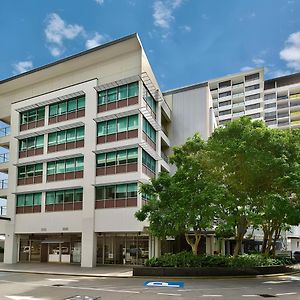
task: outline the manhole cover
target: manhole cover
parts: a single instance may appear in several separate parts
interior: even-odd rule
[[[94,300],[102,298],[100,297],[86,296],[76,295],[74,296],[73,296],[63,299],[66,300]]]
[[[265,294],[259,294],[260,298],[261,297],[267,298],[276,297],[275,295]]]

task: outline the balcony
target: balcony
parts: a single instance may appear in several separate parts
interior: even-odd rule
[[[7,189],[8,185],[8,179],[4,179],[0,180],[0,190]]]
[[[236,93],[238,94],[233,94],[232,97],[232,99],[237,99],[244,98],[244,93]]]
[[[296,93],[298,94],[293,94],[288,97],[291,99],[300,98],[300,93]]]
[[[233,112],[233,116],[232,114],[233,118],[238,118],[246,114],[245,113],[243,110],[242,112],[234,113]]]
[[[168,157],[165,153],[161,151],[161,156],[163,160],[167,163],[169,163],[169,158]]]
[[[232,85],[232,89],[235,90],[240,89],[244,89],[244,84],[242,81],[241,83],[233,84]]]
[[[6,216],[6,206],[0,206],[0,216]]]
[[[10,132],[10,128],[11,130],[10,126],[8,127],[0,128],[0,147],[9,148]]]
[[[11,129],[9,125],[8,127],[0,128],[0,138],[3,137],[10,135],[10,129]]]
[[[9,153],[2,153],[4,154],[0,154],[0,164],[7,163],[9,160]]]

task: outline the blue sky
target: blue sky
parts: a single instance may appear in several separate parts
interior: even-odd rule
[[[1,54],[0,59],[0,79],[37,67],[97,45],[137,31],[163,91],[164,90],[197,82],[262,65],[266,66],[266,76],[271,77],[300,71],[300,1],[296,0],[166,0],[42,0],[1,0],[0,17]]]

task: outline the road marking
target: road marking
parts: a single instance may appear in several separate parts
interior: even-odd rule
[[[265,284],[274,284],[289,283],[293,281],[290,280],[286,280],[282,281],[270,281],[262,282]]]
[[[292,292],[288,293],[279,293],[275,295],[278,296],[282,296],[291,295],[295,295],[298,293]]]
[[[212,295],[208,294],[210,295],[202,295],[202,297],[223,297],[223,295]]]
[[[35,298],[32,296],[15,296],[11,295],[13,296],[4,296],[7,298],[14,300],[46,300],[46,298]]]
[[[156,293],[159,295],[174,296],[181,296],[181,294],[177,294],[165,293]]]
[[[251,295],[241,295],[244,297],[258,297],[258,295],[253,295],[249,294]]]
[[[144,286],[153,287],[162,287],[179,288],[183,288],[184,286],[184,282],[167,282],[151,281],[146,281],[145,283],[144,281]]]
[[[59,281],[74,282],[78,282],[78,280],[71,279],[67,279],[53,278],[47,278],[47,280],[52,281]]]
[[[289,276],[288,279],[298,281],[300,281],[300,276]]]

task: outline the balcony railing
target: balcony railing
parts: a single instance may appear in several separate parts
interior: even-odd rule
[[[9,125],[8,127],[0,128],[0,137],[4,137],[9,135],[10,133],[10,129],[11,129]]]
[[[2,179],[4,180],[0,180],[0,190],[3,189],[7,189],[8,185],[8,179]]]
[[[0,206],[0,216],[6,216],[6,206]]]
[[[298,94],[294,94],[290,95],[290,98],[300,98],[300,93],[296,93]]]
[[[9,153],[3,153],[5,154],[0,154],[0,164],[5,163],[9,161]]]
[[[169,163],[169,160],[167,155],[163,152],[161,152],[161,156],[165,162]]]

